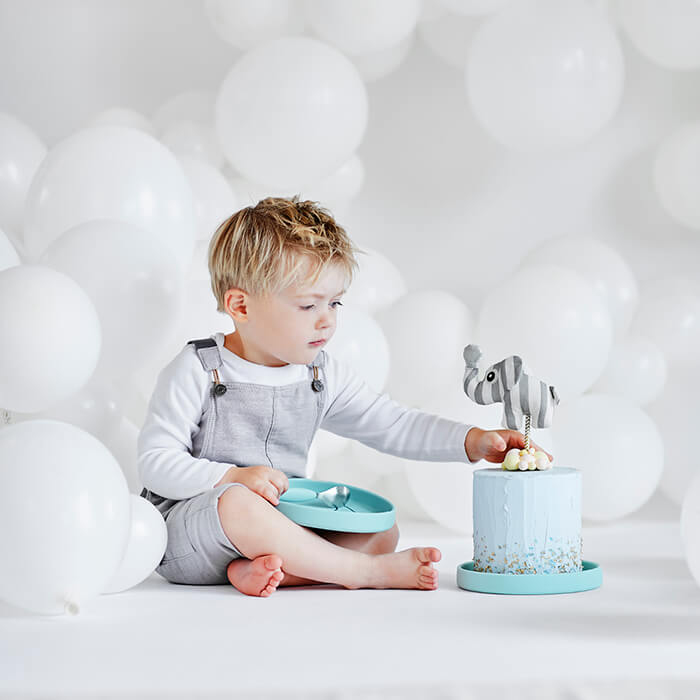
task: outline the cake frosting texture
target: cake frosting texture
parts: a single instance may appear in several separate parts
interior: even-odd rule
[[[502,469],[479,469],[474,472],[473,505],[474,570],[493,573],[530,574],[570,573],[581,570],[581,472],[572,468],[556,467],[546,471],[506,471]]]

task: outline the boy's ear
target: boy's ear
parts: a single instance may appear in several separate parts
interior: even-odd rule
[[[243,290],[237,288],[233,288],[226,291],[224,297],[224,306],[227,313],[233,318],[234,322],[245,322],[248,318],[248,305],[247,293]]]

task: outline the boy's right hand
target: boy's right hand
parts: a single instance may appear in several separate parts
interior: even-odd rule
[[[242,483],[251,490],[264,498],[274,505],[279,504],[279,496],[289,488],[288,476],[283,472],[266,465],[256,465],[247,467],[237,467],[232,472],[230,480],[234,482]]]

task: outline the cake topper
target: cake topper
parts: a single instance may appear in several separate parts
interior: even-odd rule
[[[483,379],[478,380],[478,362],[481,356],[480,348],[476,345],[470,344],[464,348],[465,371],[463,381],[464,391],[469,398],[479,404],[484,405],[499,402],[504,404],[502,423],[505,427],[515,430],[521,429],[524,418],[525,449],[521,450],[514,448],[508,451],[502,466],[508,470],[542,470],[550,468],[550,463],[546,453],[534,450],[530,445],[530,432],[532,419],[536,428],[545,428],[551,426],[555,406],[559,403],[559,398],[554,387],[535,378],[524,372],[522,359],[516,355],[510,356],[490,366],[486,371]]]

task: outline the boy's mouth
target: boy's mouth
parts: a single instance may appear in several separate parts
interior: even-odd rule
[[[309,344],[316,347],[317,346],[319,346],[325,343],[326,341],[325,339],[321,339],[321,340],[310,342]]]

